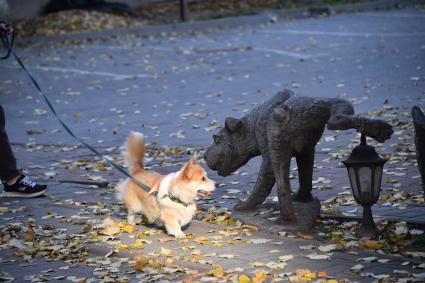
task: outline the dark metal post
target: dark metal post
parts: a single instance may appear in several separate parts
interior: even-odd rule
[[[411,111],[415,129],[415,136],[416,154],[418,166],[421,175],[422,181],[423,192],[425,196],[425,116],[424,114],[419,106],[414,106]]]
[[[187,20],[187,16],[188,8],[187,1],[185,0],[180,0],[180,17],[182,21],[186,21]]]
[[[364,237],[378,238],[380,233],[376,226],[372,216],[371,205],[363,205],[363,217],[361,226],[359,234]]]

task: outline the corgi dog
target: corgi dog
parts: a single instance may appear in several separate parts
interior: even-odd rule
[[[196,212],[196,202],[198,195],[205,196],[211,196],[216,187],[215,182],[208,178],[206,171],[199,165],[196,154],[190,160],[184,164],[180,170],[166,175],[162,175],[152,170],[145,170],[144,165],[145,143],[143,133],[131,132],[127,138],[125,155],[128,168],[132,177],[150,187],[151,191],[147,192],[134,183],[130,178],[117,184],[116,191],[116,197],[123,202],[127,210],[127,219],[128,223],[134,225],[136,213],[141,212],[146,218],[148,223],[152,223],[159,219],[164,225],[168,234],[180,238],[186,237],[181,227],[187,225],[192,219]],[[157,192],[156,196],[152,195],[151,192]]]

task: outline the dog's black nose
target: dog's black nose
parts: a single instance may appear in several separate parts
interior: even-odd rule
[[[217,183],[215,183],[215,188],[218,188],[219,186],[219,184]]]

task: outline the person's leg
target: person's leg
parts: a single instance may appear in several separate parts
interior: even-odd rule
[[[4,189],[3,196],[10,197],[34,197],[42,195],[47,191],[47,185],[39,185],[30,178],[20,173],[17,167],[16,160],[12,151],[5,129],[5,115],[2,107],[0,104],[0,178],[3,183]]]
[[[21,174],[17,168],[16,160],[12,151],[5,128],[5,116],[4,111],[1,105],[0,106],[0,163],[0,179],[5,182],[10,181],[16,178]]]

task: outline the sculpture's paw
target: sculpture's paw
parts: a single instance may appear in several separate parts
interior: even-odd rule
[[[285,217],[279,216],[275,221],[276,224],[281,225],[294,225],[298,223],[296,218],[294,216],[293,218],[289,217]]]
[[[233,210],[237,211],[241,211],[252,210],[256,208],[257,204],[247,201],[243,201],[234,206]]]
[[[298,193],[296,194],[292,197],[293,201],[300,202],[309,202],[313,200],[313,197],[311,193],[305,194],[307,193],[301,193],[303,194]]]

